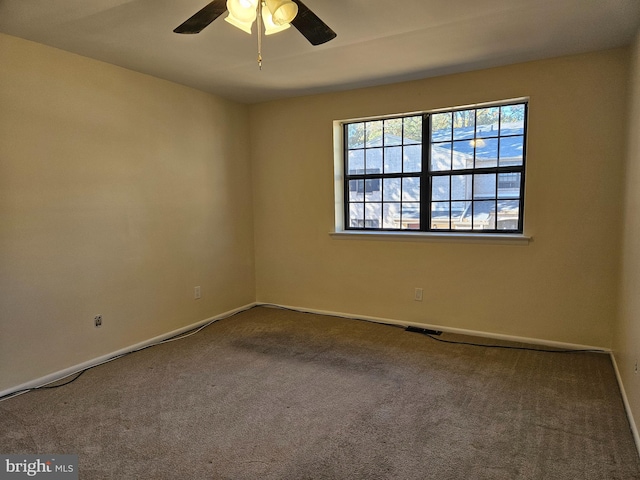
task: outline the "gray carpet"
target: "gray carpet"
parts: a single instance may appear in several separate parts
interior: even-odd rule
[[[90,370],[73,383],[57,389],[34,391],[0,403],[0,453],[78,453],[81,479],[505,479],[640,479],[640,466],[609,356],[601,354],[559,354],[444,344],[398,328],[359,321],[264,308],[256,308],[221,321],[188,338],[147,349]],[[442,334],[444,339],[470,341],[470,337]]]

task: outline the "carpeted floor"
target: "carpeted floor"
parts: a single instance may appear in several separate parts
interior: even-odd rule
[[[560,354],[445,344],[399,328],[365,322],[265,308],[255,308],[216,323],[188,338],[150,348],[87,371],[76,381],[58,389],[34,391],[0,403],[0,453],[79,454],[80,479],[402,479],[563,479],[640,480],[640,464],[608,354]],[[444,334],[441,338],[467,341],[471,338]]]

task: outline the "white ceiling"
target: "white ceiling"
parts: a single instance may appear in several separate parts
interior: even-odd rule
[[[257,67],[257,37],[247,35],[219,18],[198,35],[178,35],[171,31],[211,0],[0,0],[0,32],[34,41],[193,87],[244,103],[253,103],[279,98],[395,82],[613,47],[629,44],[640,26],[640,0],[304,0],[305,4],[337,33],[337,38],[315,48],[294,28],[263,39],[263,71]]]

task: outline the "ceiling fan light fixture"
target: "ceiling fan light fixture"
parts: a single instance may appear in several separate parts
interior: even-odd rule
[[[244,22],[238,19],[229,13],[229,15],[223,19],[226,21],[237,28],[244,31],[249,34],[253,33],[252,32],[251,30],[252,28],[253,22]]]
[[[277,25],[273,22],[273,18],[268,8],[262,8],[262,17],[265,30],[265,35],[271,35],[283,31],[287,29],[291,26],[288,22],[282,25]]]
[[[298,5],[290,0],[265,0],[266,5],[272,16],[273,22],[276,25],[283,25],[291,23],[298,13]]]
[[[258,0],[227,0],[226,4],[229,13],[225,20],[229,23],[250,34],[252,25],[256,18],[257,10]]]
[[[230,23],[247,32],[252,31],[248,20],[242,20],[236,10],[249,10],[251,20],[257,19],[261,25],[263,18],[261,14],[259,18],[257,10],[268,9],[271,13],[278,12],[272,20],[273,25],[291,23],[306,39],[313,46],[321,45],[335,38],[337,34],[300,0],[211,0],[209,3],[173,30],[176,34],[197,34],[226,12],[231,12],[226,19]]]

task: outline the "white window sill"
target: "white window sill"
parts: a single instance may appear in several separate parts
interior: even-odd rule
[[[521,234],[489,234],[457,232],[419,232],[375,231],[337,230],[329,233],[333,238],[350,239],[357,239],[362,240],[366,239],[377,240],[400,241],[420,241],[435,242],[458,243],[478,243],[501,244],[517,244],[524,245],[528,244],[533,240],[532,237]]]

